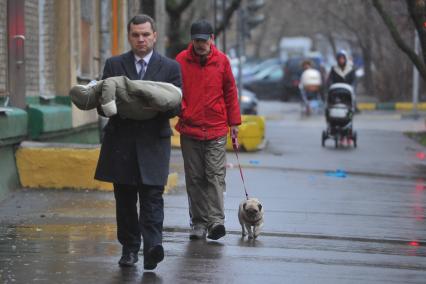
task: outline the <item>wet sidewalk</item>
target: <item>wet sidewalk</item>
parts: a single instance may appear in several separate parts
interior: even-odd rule
[[[113,194],[106,192],[58,190],[21,190],[0,204],[0,283],[260,283],[423,283],[426,278],[426,244],[424,236],[424,203],[413,203],[413,209],[407,206],[413,202],[408,199],[399,200],[404,191],[416,185],[409,181],[383,184],[384,180],[376,180],[369,200],[364,200],[363,196],[368,189],[365,185],[373,183],[371,178],[356,178],[354,186],[357,190],[339,188],[345,181],[319,175],[304,180],[305,173],[286,173],[286,189],[279,187],[281,174],[268,173],[252,169],[246,171],[249,180],[255,179],[259,182],[250,182],[250,193],[261,197],[267,209],[264,231],[256,242],[241,238],[239,225],[236,216],[236,205],[242,198],[240,190],[237,171],[231,168],[228,173],[229,187],[226,200],[227,236],[218,241],[188,241],[188,217],[186,196],[182,188],[165,196],[165,231],[164,235],[165,259],[154,272],[143,271],[142,260],[134,268],[122,269],[116,264],[122,251],[116,239],[116,232]],[[271,186],[266,191],[257,184],[263,180],[255,175],[267,176]],[[382,190],[394,191],[385,201],[380,198]],[[348,194],[352,201],[344,202],[337,200]],[[307,191],[314,181],[323,185]],[[322,192],[316,196],[313,191]]]
[[[424,283],[426,273],[425,250],[403,244],[383,242],[370,242],[314,238],[271,236],[266,235],[254,242],[241,239],[238,233],[230,233],[220,242],[189,241],[186,232],[166,231],[164,235],[165,259],[154,272],[143,271],[141,263],[132,268],[121,269],[116,262],[121,250],[115,239],[115,226],[108,223],[92,223],[90,224],[70,224],[66,225],[48,224],[19,225],[1,229],[0,258],[1,283],[237,283],[375,283]]]
[[[359,121],[359,147],[322,148],[319,141],[322,127],[318,121],[300,120],[269,121],[267,127],[268,145],[263,151],[240,154],[249,195],[260,198],[265,210],[265,225],[258,241],[241,239],[237,213],[238,205],[245,196],[235,156],[228,152],[227,188],[225,206],[227,236],[218,241],[192,242],[188,239],[188,205],[182,178],[178,189],[165,196],[165,231],[164,235],[165,259],[154,272],[144,272],[141,260],[135,268],[121,269],[117,263],[122,250],[116,239],[114,199],[112,193],[80,190],[43,190],[23,189],[14,192],[6,199],[0,202],[0,283],[236,283],[426,283],[426,161],[415,154],[426,151],[425,147],[418,145],[398,131],[368,129],[367,122]],[[173,150],[171,168],[182,175],[182,163],[178,150]],[[381,125],[391,128],[394,120],[387,120],[378,113]],[[345,172],[344,177],[328,173],[337,169]]]

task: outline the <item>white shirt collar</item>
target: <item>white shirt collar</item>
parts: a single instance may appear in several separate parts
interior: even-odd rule
[[[134,55],[135,59],[135,60],[136,65],[139,61],[139,60],[143,59],[146,64],[146,66],[148,65],[151,58],[153,54],[153,50],[151,50],[151,52],[147,54],[147,55],[142,58],[136,55],[136,54]]]

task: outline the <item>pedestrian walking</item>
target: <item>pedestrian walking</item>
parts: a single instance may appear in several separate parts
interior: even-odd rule
[[[359,110],[357,106],[356,95],[356,71],[353,67],[352,63],[348,61],[348,57],[345,50],[340,50],[336,55],[337,64],[331,68],[327,81],[328,89],[332,84],[339,83],[344,83],[350,85],[354,90],[354,108],[356,113],[359,113]]]
[[[197,20],[191,26],[191,42],[186,50],[182,51],[176,58],[181,67],[183,84],[183,96],[181,113],[176,128],[180,133],[180,140],[184,163],[186,186],[189,203],[190,224],[191,226],[190,239],[204,239],[208,233],[207,237],[214,240],[221,238],[226,234],[224,223],[225,219],[224,210],[224,200],[226,165],[226,142],[229,129],[235,136],[241,123],[241,118],[236,85],[227,56],[218,50],[214,44],[213,28],[207,20]]]
[[[141,247],[141,235],[143,240],[144,268],[149,270],[155,268],[164,257],[164,251],[162,245],[162,235],[164,214],[163,209],[163,191],[168,178],[172,131],[168,120],[179,113],[180,107],[173,110],[161,113],[148,120],[135,120],[122,118],[118,115],[111,117],[104,129],[104,137],[95,176],[96,179],[113,183],[116,206],[117,236],[122,248],[122,255],[119,261],[119,266],[133,266],[138,260],[138,253]],[[134,17],[130,20],[127,27],[128,35],[128,40],[131,50],[123,54],[107,59],[103,71],[103,79],[115,76],[126,76],[132,80],[147,80],[171,83],[181,88],[181,75],[178,63],[161,55],[154,50],[157,35],[155,22],[151,17],[142,14]],[[139,215],[137,207],[139,199]]]
[[[356,77],[355,74],[355,70],[350,62],[348,62],[348,58],[347,54],[344,50],[340,50],[336,55],[337,64],[331,68],[328,78],[327,83],[328,87],[329,86],[335,83],[345,83],[350,85],[353,86],[355,82]]]

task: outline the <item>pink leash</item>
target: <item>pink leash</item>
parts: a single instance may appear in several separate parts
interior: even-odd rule
[[[246,197],[246,199],[249,199],[247,191],[243,174],[241,166],[239,159],[238,154],[239,145],[237,139],[237,133],[236,133],[233,131],[231,131],[231,137],[233,149],[236,156],[240,173],[243,184]]]

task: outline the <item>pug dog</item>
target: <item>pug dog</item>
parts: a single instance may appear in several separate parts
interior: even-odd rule
[[[249,198],[249,199],[242,201],[239,207],[238,214],[239,221],[242,227],[242,239],[248,234],[248,239],[255,239],[259,236],[264,220],[263,221],[264,213],[263,208],[261,204],[258,199],[254,198]]]

